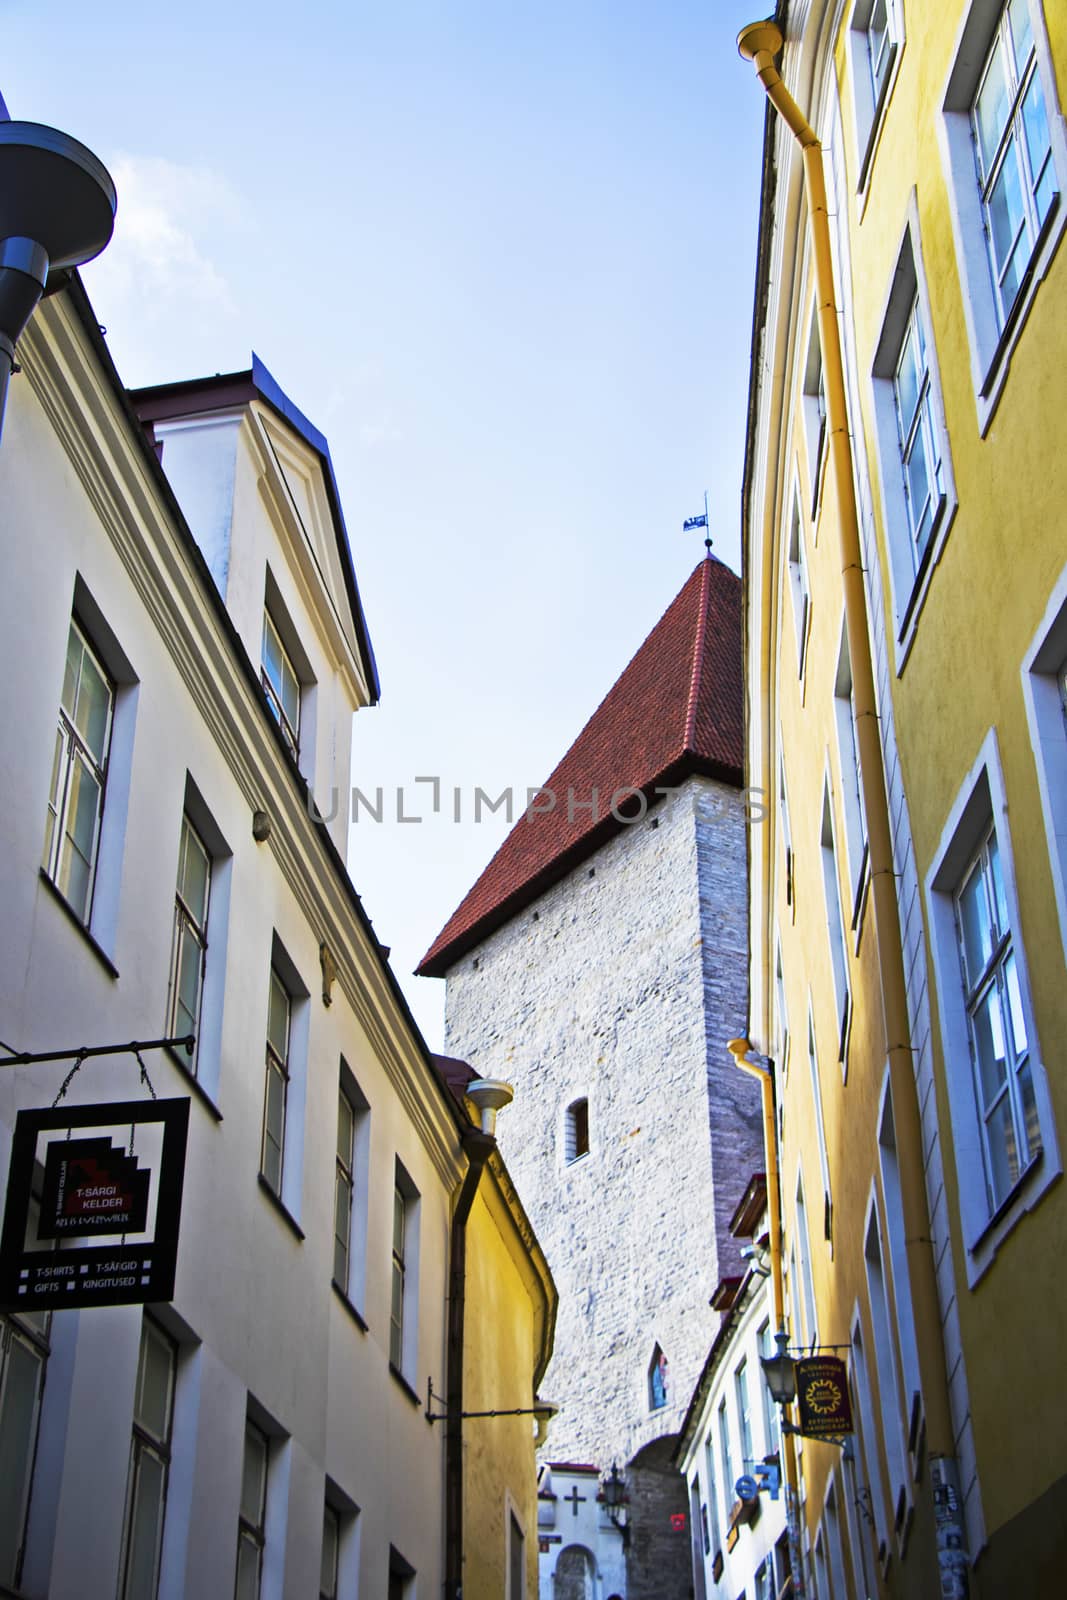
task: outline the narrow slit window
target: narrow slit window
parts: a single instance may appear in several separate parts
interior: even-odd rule
[[[573,1102],[566,1110],[565,1155],[567,1163],[573,1163],[589,1153],[589,1106],[586,1097]]]

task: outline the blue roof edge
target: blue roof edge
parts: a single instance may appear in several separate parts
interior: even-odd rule
[[[376,659],[355,575],[350,542],[343,514],[336,477],[326,437],[289,398],[257,354],[252,351],[252,384],[264,400],[275,409],[320,456],[325,470],[332,509],[347,557],[345,576],[349,591],[349,598],[356,616],[357,628],[364,646],[371,680],[372,704],[380,701],[381,687]]]

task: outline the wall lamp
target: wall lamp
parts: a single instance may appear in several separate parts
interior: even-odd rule
[[[96,157],[75,139],[48,126],[8,120],[0,99],[0,430],[10,375],[17,370],[15,347],[48,285],[57,288],[56,275],[85,263],[102,251],[112,236],[117,196],[110,175]]]
[[[777,1354],[767,1357],[761,1357],[761,1365],[767,1385],[773,1400],[780,1405],[792,1404],[796,1394],[796,1380],[794,1360],[788,1352],[788,1335],[780,1330],[776,1335]]]
[[[601,1481],[600,1496],[608,1516],[613,1525],[621,1534],[624,1547],[629,1544],[630,1532],[628,1521],[624,1520],[628,1500],[624,1474],[620,1473],[616,1462]]]

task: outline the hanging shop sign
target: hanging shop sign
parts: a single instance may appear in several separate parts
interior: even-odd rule
[[[846,1367],[844,1361],[835,1356],[818,1355],[799,1359],[795,1364],[797,1402],[799,1407],[800,1430],[803,1435],[816,1438],[836,1438],[853,1433],[853,1427]]]
[[[0,1249],[0,1311],[56,1309],[169,1300],[173,1297],[190,1100],[183,1098],[21,1111],[16,1119]]]

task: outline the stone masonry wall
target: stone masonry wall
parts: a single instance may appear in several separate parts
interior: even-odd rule
[[[555,1355],[540,1392],[561,1405],[545,1453],[552,1459],[625,1466],[648,1440],[677,1431],[719,1321],[707,1301],[721,1273],[736,1269],[735,1247],[725,1225],[751,1173],[763,1165],[757,1087],[734,1069],[724,1042],[746,1030],[747,956],[744,815],[737,790],[703,779],[690,779],[464,958],[448,974],[445,1049],[470,1061],[482,1075],[507,1078],[517,1094],[497,1125],[502,1150],[552,1268],[560,1293]],[[590,1153],[568,1166],[563,1150],[567,1107],[583,1096],[590,1102]],[[648,1367],[657,1342],[669,1359],[669,1404],[655,1412],[649,1408]]]

